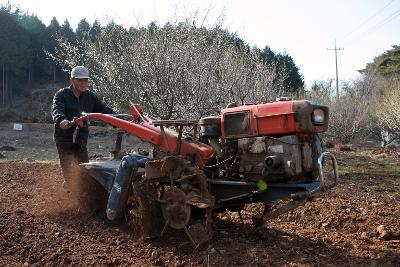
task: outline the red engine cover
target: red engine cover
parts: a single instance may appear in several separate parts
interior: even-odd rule
[[[248,137],[270,135],[279,135],[303,133],[322,132],[327,129],[328,107],[312,104],[308,101],[304,100],[296,101],[281,101],[255,105],[247,105],[236,107],[223,109],[221,112],[221,128],[222,138],[233,138]],[[314,108],[322,108],[326,113],[326,122],[322,125],[313,125],[311,115]]]

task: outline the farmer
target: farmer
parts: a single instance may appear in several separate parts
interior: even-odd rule
[[[91,91],[87,89],[89,82],[89,70],[83,66],[76,66],[71,70],[70,86],[61,89],[55,93],[51,110],[55,128],[54,134],[54,138],[58,152],[63,177],[64,177],[63,187],[68,193],[70,190],[70,184],[74,178],[79,177],[78,164],[88,162],[87,140],[89,131],[87,125],[81,128],[77,127],[73,120],[75,118],[80,117],[82,112],[90,113],[95,112],[110,114],[116,113],[112,109],[108,107]]]

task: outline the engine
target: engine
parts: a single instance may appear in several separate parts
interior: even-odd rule
[[[317,105],[305,100],[295,101],[285,99],[281,100],[270,103],[229,107],[221,111],[221,116],[215,116],[203,118],[199,121],[201,137],[207,140],[217,153],[216,162],[220,176],[243,180],[257,181],[261,179],[267,182],[297,182],[314,180],[318,175],[317,160],[322,151],[321,141],[318,134],[327,130],[329,113],[327,106]]]

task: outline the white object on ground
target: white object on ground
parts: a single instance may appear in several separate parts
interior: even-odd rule
[[[21,131],[23,129],[22,124],[14,123],[13,128],[14,130]]]

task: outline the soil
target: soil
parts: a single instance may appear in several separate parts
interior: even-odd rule
[[[51,125],[23,125],[23,131],[14,131],[11,124],[0,124],[0,147],[8,146],[0,152],[5,157],[0,159],[0,266],[229,266],[400,266],[400,198],[398,189],[399,173],[391,173],[388,186],[381,187],[382,181],[387,181],[389,176],[373,172],[381,164],[374,157],[384,155],[384,160],[390,160],[398,166],[399,160],[398,153],[393,154],[375,150],[368,155],[346,151],[332,151],[337,155],[340,165],[347,167],[356,166],[366,172],[344,172],[337,187],[308,203],[271,221],[265,229],[255,229],[250,218],[260,210],[260,205],[254,204],[246,206],[242,213],[243,223],[237,212],[224,212],[214,216],[214,237],[207,246],[194,250],[183,232],[169,229],[162,238],[144,240],[137,237],[126,224],[115,225],[107,221],[104,212],[84,211],[61,187],[62,179],[53,142]],[[92,158],[104,156],[113,148],[115,129],[99,127],[92,130],[91,137],[97,141],[89,140]]]

